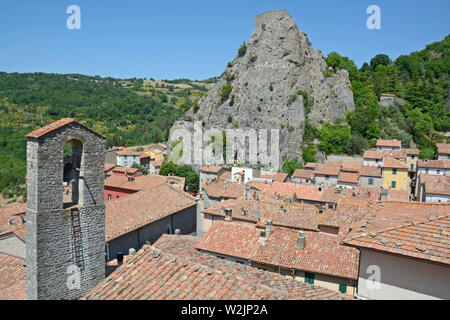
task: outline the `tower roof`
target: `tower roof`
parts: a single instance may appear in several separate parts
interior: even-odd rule
[[[63,127],[72,123],[75,123],[80,126],[88,130],[105,139],[105,136],[93,130],[79,122],[71,118],[63,118],[50,124],[35,130],[31,132],[26,135],[27,138],[35,138],[37,139],[42,137],[49,133],[59,129]]]

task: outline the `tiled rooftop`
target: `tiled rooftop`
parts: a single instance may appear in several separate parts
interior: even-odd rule
[[[379,160],[383,159],[383,153],[378,151],[377,151],[368,150],[364,152],[363,158],[366,159],[375,159]]]
[[[447,214],[439,216],[434,216],[426,218],[418,218],[402,224],[398,224],[391,227],[376,231],[378,232],[357,234],[349,236],[344,242],[350,245],[389,253],[446,264],[450,266],[450,215],[447,209]]]
[[[448,154],[446,155],[450,154],[450,144],[436,144],[437,149],[437,153],[440,154]]]
[[[341,171],[338,178],[338,182],[357,184],[358,184],[359,180],[359,177],[357,173],[351,172],[345,172]]]
[[[318,211],[315,205],[297,203],[289,204],[281,200],[261,197],[257,200],[232,199],[223,201],[214,206],[207,209],[203,210],[204,213],[216,216],[225,217],[222,208],[232,209],[232,219],[252,222],[256,224],[259,220],[262,221],[271,220],[274,225],[298,229],[317,230],[317,226],[319,218]],[[243,216],[243,209],[245,213]]]
[[[315,172],[314,170],[298,169],[294,172],[293,176],[294,178],[298,178],[303,179],[312,180],[314,176]]]
[[[108,241],[160,219],[190,207],[196,205],[195,198],[177,189],[166,184],[161,184],[153,187],[153,188],[122,197],[116,198],[106,202],[105,215],[106,224],[105,226],[106,240]]]
[[[388,199],[390,200],[405,201],[409,201],[409,195],[410,195],[408,190],[399,190],[391,189],[389,190]]]
[[[120,267],[82,299],[96,299],[107,300],[120,299],[147,300],[160,299],[181,300],[185,299],[200,300],[227,300],[294,299],[348,299],[350,296],[337,293],[321,287],[304,283],[278,275],[200,253],[194,249],[198,239],[190,236],[182,236],[164,235],[152,246],[146,245],[136,253],[135,257]]]
[[[250,225],[241,225],[230,222],[215,222],[199,242],[197,249],[218,254],[237,257],[243,259],[274,266],[324,274],[351,279],[357,279],[358,271],[359,255],[357,250],[351,250],[339,244],[344,235],[332,235],[314,231],[305,231],[306,245],[305,249],[296,249],[296,242],[298,231],[291,229],[272,226],[273,232],[267,239],[267,244],[261,244],[258,240],[262,230]]]
[[[376,177],[380,177],[382,176],[381,172],[381,168],[379,168],[372,166],[362,166],[360,173],[360,176]]]
[[[364,219],[352,226],[353,230],[349,234],[345,240],[346,243],[356,246],[370,248],[378,250],[401,254],[407,254],[401,247],[407,243],[415,240],[420,248],[420,243],[429,248],[427,254],[415,249],[417,256],[426,259],[426,256],[435,251],[443,251],[438,247],[443,245],[447,247],[447,254],[438,258],[431,256],[427,257],[431,260],[448,263],[449,256],[448,237],[449,236],[447,219],[450,214],[450,204],[414,202],[382,201],[373,206],[371,212]],[[392,236],[396,234],[396,230],[407,227],[408,232],[414,229],[414,225],[420,224],[424,222],[431,221],[439,220],[443,217],[447,217],[441,224],[441,234],[434,236],[430,233],[411,232],[410,237],[401,233],[397,239],[397,246],[393,243],[385,241],[385,232]],[[435,242],[441,243],[435,248],[433,248]],[[429,222],[433,224],[436,222]]]
[[[299,199],[314,201],[321,201],[321,192],[318,191],[318,187],[314,186],[306,185],[302,184],[298,185],[294,183],[286,183],[274,182],[263,194],[270,196],[274,196],[278,195],[282,197],[289,197],[293,198],[296,197]]]
[[[378,147],[400,147],[401,149],[401,141],[396,139],[390,140],[388,140],[378,139],[376,145]]]
[[[176,179],[180,181],[181,185],[180,189],[184,190],[185,182],[185,177],[166,176],[162,176],[154,174],[147,175],[135,176],[130,179],[124,175],[113,175],[109,177],[105,180],[105,187],[109,187],[125,189],[136,191],[142,190],[146,190],[158,185],[166,183],[171,179]]]
[[[231,182],[225,182],[217,179],[210,182],[203,182],[202,187],[209,197],[218,198],[231,198],[236,199],[244,195],[244,191],[245,185]]]
[[[315,175],[323,175],[338,176],[340,171],[340,165],[332,165],[332,164],[328,162],[325,164],[319,164],[318,167],[315,172]]]
[[[431,194],[442,195],[450,196],[450,176],[444,175],[435,175],[425,174],[421,174],[420,173],[419,178],[420,183],[425,185],[425,191],[427,194]]]
[[[222,168],[221,166],[208,165],[208,166],[201,167],[199,170],[206,173],[215,173],[215,174],[219,173]]]
[[[26,274],[25,261],[21,259],[0,253],[0,300],[26,300]]]
[[[104,136],[97,132],[91,129],[79,122],[73,119],[69,118],[63,118],[59,120],[31,132],[26,135],[27,138],[40,138],[45,135],[49,133],[59,129],[67,125],[74,123],[98,135],[103,138],[105,138]]]
[[[450,169],[450,160],[418,160],[417,168],[427,168],[446,169]]]
[[[407,164],[404,162],[402,162],[391,157],[384,157],[383,160],[383,168],[392,168],[403,169],[407,169],[409,168]]]

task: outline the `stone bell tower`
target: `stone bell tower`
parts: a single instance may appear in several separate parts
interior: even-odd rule
[[[73,119],[65,118],[29,133],[27,137],[27,199],[26,222],[26,269],[27,273],[26,284],[27,299],[78,299],[104,279],[105,265],[105,215],[104,192],[104,159],[105,141],[104,137]],[[71,199],[63,200],[64,147],[69,141],[72,145],[71,166],[71,180],[72,192]]]

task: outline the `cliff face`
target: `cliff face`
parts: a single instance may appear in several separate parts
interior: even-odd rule
[[[288,158],[301,157],[301,148],[306,117],[317,126],[321,120],[332,121],[345,116],[345,112],[355,109],[347,70],[340,70],[330,77],[323,76],[327,67],[326,62],[320,50],[314,51],[306,34],[299,30],[291,16],[285,10],[267,12],[256,16],[254,32],[248,42],[245,54],[238,54],[228,66],[214,88],[209,91],[199,102],[197,113],[193,108],[184,115],[184,119],[176,122],[173,128],[192,128],[192,121],[203,121],[205,129],[212,127],[222,129],[229,128],[280,129],[280,159],[284,156]],[[227,97],[222,94],[222,89],[226,84],[231,86],[231,92]],[[309,102],[305,101],[299,90],[306,92]]]

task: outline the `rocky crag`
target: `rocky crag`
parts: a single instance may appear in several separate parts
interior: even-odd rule
[[[216,85],[198,102],[198,108],[193,108],[174,124],[172,131],[178,128],[193,129],[193,121],[201,121],[204,128],[231,129],[235,128],[246,129],[280,129],[280,164],[282,158],[289,159],[295,157],[301,158],[301,149],[306,118],[317,127],[322,120],[330,122],[345,117],[345,112],[354,109],[353,93],[350,88],[349,76],[347,70],[329,70],[320,49],[314,51],[306,34],[299,30],[292,17],[286,10],[262,13],[256,17],[254,31],[245,48],[241,48],[233,61],[229,63]]]

